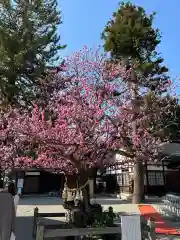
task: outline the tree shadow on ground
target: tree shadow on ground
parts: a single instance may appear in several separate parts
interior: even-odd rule
[[[24,204],[24,206],[29,205],[29,206],[33,205],[37,206],[38,205],[61,205],[63,204],[63,200],[61,198],[57,197],[22,197],[20,200],[20,201],[19,205],[23,206]]]
[[[30,240],[34,239],[32,237],[32,231],[33,221],[33,217],[25,216],[27,217],[17,217],[16,220],[16,240]]]
[[[20,201],[20,205],[58,205],[62,205],[63,203],[63,202],[62,198],[58,197],[39,196],[38,195],[36,196],[22,196],[21,200]],[[131,204],[132,202],[132,200],[131,199],[127,200],[120,199],[115,197],[101,196],[96,196],[90,200],[93,202],[97,202],[103,205],[107,205],[126,204]],[[145,204],[154,204],[162,202],[162,199],[158,197],[154,196],[148,196],[145,201]]]
[[[118,199],[114,198],[109,198],[105,197],[103,198],[95,198],[91,199],[91,203],[97,202],[102,205],[116,205],[120,204],[131,203],[131,200],[123,200],[116,198]]]
[[[23,217],[17,217],[16,224],[16,240],[34,240],[32,236],[33,218],[34,217],[25,216]],[[63,223],[63,221],[51,219],[43,219],[43,223],[52,225],[55,224],[59,224]],[[166,239],[167,236],[167,239],[178,239],[177,236],[173,236],[162,234],[158,234],[157,237],[157,239]],[[118,213],[120,216],[135,215],[139,216],[139,214],[128,214],[125,212],[118,212]],[[144,221],[144,218],[148,217],[145,215],[143,218],[141,215],[141,220]],[[161,223],[158,223],[158,227],[161,227]],[[118,222],[120,223],[120,218]],[[42,218],[41,221],[42,223]]]
[[[19,205],[24,206],[29,205],[33,206],[34,204],[35,206],[42,205],[62,205],[63,203],[63,202],[62,198],[56,197],[22,197],[20,200],[20,201]],[[91,199],[91,202],[97,202],[103,205],[114,205],[118,204],[131,203],[131,200],[122,200],[117,198],[105,197],[95,197]]]
[[[32,236],[33,222],[33,217],[28,216],[24,216],[22,217],[17,217],[16,220],[16,240],[34,240]],[[44,219],[41,218],[41,222],[43,222],[45,224],[51,225],[60,224],[64,222],[64,221],[57,220],[51,219],[47,218],[49,219],[42,218]]]

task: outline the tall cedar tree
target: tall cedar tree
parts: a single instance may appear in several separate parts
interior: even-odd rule
[[[0,39],[0,96],[2,103],[8,103],[12,104],[27,103],[31,102],[36,95],[35,92],[36,86],[39,85],[39,80],[41,76],[45,71],[47,64],[51,65],[59,60],[58,53],[59,50],[65,47],[60,44],[60,37],[57,32],[58,25],[62,23],[60,13],[57,9],[57,0],[2,0],[0,4],[0,32],[1,30]]]
[[[141,81],[143,80],[142,84],[153,89],[161,82],[166,82],[168,78],[166,74],[168,70],[163,64],[163,59],[159,55],[156,50],[157,47],[161,41],[159,29],[154,29],[152,25],[155,17],[155,13],[147,15],[144,9],[131,3],[121,3],[119,9],[113,13],[113,17],[107,24],[102,34],[102,38],[104,41],[104,47],[105,51],[110,52],[113,59],[120,60],[129,59],[129,63],[135,68],[137,74],[141,76]]]
[[[138,104],[138,90],[140,85],[149,88],[150,91],[155,91],[159,95],[162,91],[162,86],[168,83],[168,78],[167,74],[168,70],[163,64],[163,59],[159,55],[156,50],[157,47],[161,41],[159,29],[153,28],[153,24],[155,13],[148,15],[143,8],[129,2],[127,3],[121,3],[119,9],[113,13],[113,17],[107,24],[102,34],[102,38],[104,41],[104,50],[111,53],[112,60],[124,62],[127,68],[132,67],[134,72],[129,81],[132,94],[132,103],[134,107],[140,109],[139,105],[134,106],[133,100]],[[144,189],[143,182],[143,167],[142,162],[135,158],[134,181],[134,186],[133,203],[139,203],[144,199],[143,193]],[[133,134],[136,134],[137,127],[135,122],[132,123]],[[156,86],[161,86],[158,90]],[[138,110],[134,115],[138,114]]]

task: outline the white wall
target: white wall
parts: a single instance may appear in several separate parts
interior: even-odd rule
[[[113,168],[108,168],[106,172],[106,174],[117,174],[122,173],[122,170],[123,169],[129,169],[128,170],[129,172],[133,172],[133,163],[130,162],[130,158],[129,161],[129,163],[126,162],[128,162],[128,158],[123,156],[119,154],[115,154],[114,159],[114,163],[118,163],[116,162],[122,163],[122,168],[121,170],[120,167],[120,165],[116,167],[114,167],[114,169],[117,168],[117,170],[109,170]],[[149,162],[147,168],[148,170],[153,171],[162,171],[163,169],[163,167],[161,166],[153,165],[153,163],[151,162]],[[164,166],[164,169],[167,170],[167,168],[168,167]],[[123,162],[124,162],[126,163],[123,164]]]
[[[115,154],[114,157],[114,163],[122,163],[122,164],[122,169],[128,169],[129,172],[132,172],[132,167],[133,165],[129,163],[127,163],[128,159],[128,158],[123,156],[119,154]],[[106,174],[118,174],[122,172],[121,168],[120,170],[121,165],[117,166],[119,165],[115,166],[114,165],[114,169],[118,168],[116,169],[118,170],[109,170],[113,168],[108,168],[106,172]],[[123,164],[123,162],[124,162],[126,163]]]

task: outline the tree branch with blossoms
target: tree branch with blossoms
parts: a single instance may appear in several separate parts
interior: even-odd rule
[[[1,119],[0,137],[2,149],[1,154],[1,168],[21,167],[24,168],[37,167],[45,169],[58,169],[68,175],[76,174],[94,167],[99,168],[118,164],[109,155],[109,153],[118,152],[122,155],[129,157],[129,161],[133,163],[138,159],[143,162],[150,161],[154,161],[157,155],[157,147],[164,139],[153,132],[151,128],[151,122],[160,122],[169,106],[161,104],[168,93],[169,83],[163,84],[152,91],[140,84],[137,87],[135,100],[132,96],[132,88],[133,80],[132,75],[134,68],[126,68],[122,62],[114,62],[96,51],[94,53],[85,47],[82,51],[73,54],[72,57],[66,59],[66,64],[64,67],[64,72],[59,73],[58,77],[59,81],[55,81],[57,86],[54,90],[45,107],[35,105],[32,112],[12,109],[7,113],[2,114]],[[132,122],[136,122],[136,132],[134,135]],[[141,76],[137,74],[136,81],[142,82]],[[166,90],[162,95],[160,90]],[[65,86],[62,84],[65,80]]]

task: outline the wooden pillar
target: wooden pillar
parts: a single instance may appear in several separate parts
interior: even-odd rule
[[[3,188],[3,172],[0,167],[0,188]]]
[[[38,221],[38,217],[39,209],[36,207],[34,210],[33,226],[32,233],[33,238],[37,237],[36,236],[37,228]]]
[[[158,239],[156,238],[155,223],[154,219],[150,218],[148,221],[149,230],[150,230],[148,233],[149,240],[154,240]]]
[[[60,185],[61,185],[60,187],[60,191],[63,192],[65,181],[65,175],[63,173],[62,176]]]
[[[89,188],[90,194],[90,198],[93,198],[94,196],[94,179],[90,179],[89,182]]]
[[[166,191],[166,185],[165,172],[165,168],[163,160],[162,162],[162,171],[163,175],[164,187],[165,193]]]
[[[147,163],[145,163],[145,167],[146,181],[146,193],[148,194],[149,183],[148,174],[148,167]]]
[[[132,203],[136,204],[140,204],[143,200],[144,202],[144,166],[142,162],[143,161],[136,161],[134,169],[134,177],[133,175],[134,181],[134,191],[133,196]]]
[[[41,223],[38,223],[37,228],[36,240],[43,240],[44,238],[44,227],[45,226],[41,225]]]

